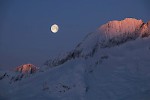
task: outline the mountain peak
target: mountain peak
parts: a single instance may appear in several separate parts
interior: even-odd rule
[[[126,18],[124,19],[119,21],[117,20],[110,21],[107,23],[99,27],[97,31],[95,32],[89,33],[84,39],[76,48],[76,49],[74,50],[82,52],[79,54],[83,56],[88,55],[93,55],[95,51],[99,48],[111,47],[122,44],[128,41],[135,40],[137,38],[144,37],[148,37],[150,34],[150,22],[147,22],[146,24],[141,20],[140,20],[133,18]]]
[[[39,69],[37,67],[32,64],[24,64],[20,66],[15,69],[17,72],[26,73],[31,73],[31,74],[37,71]]]
[[[77,58],[79,57],[86,58],[91,57],[100,49],[104,48],[108,48],[120,45],[129,41],[136,40],[134,39],[148,37],[150,36],[150,21],[146,23],[145,23],[141,20],[140,20],[133,18],[125,18],[125,19],[118,21],[119,20],[110,21],[107,23],[98,28],[99,29],[94,32],[92,32],[87,35],[75,48],[75,49],[66,54],[64,57],[56,57],[56,59],[54,60],[51,59],[45,62],[45,65],[52,66],[56,66],[62,64],[71,59]]]
[[[115,21],[110,21],[107,23],[103,25],[99,28],[99,31],[104,34],[105,34],[106,38],[110,38],[121,34],[128,33],[132,33],[139,29],[143,23],[143,22],[144,21],[133,18],[125,18],[125,19],[120,21],[114,20]]]

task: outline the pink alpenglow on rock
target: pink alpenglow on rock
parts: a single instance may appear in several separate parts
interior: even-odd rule
[[[145,24],[143,24],[143,25],[140,32],[141,33],[141,37],[146,37],[150,35],[150,21]]]
[[[139,29],[140,27],[144,22],[142,20],[138,20],[134,18],[125,18],[124,20],[118,21],[117,20],[111,21],[101,26],[99,29],[101,32],[102,33],[104,33],[108,39],[109,38],[122,34],[127,33],[133,33]]]
[[[24,74],[29,73],[31,74],[36,72],[38,69],[38,67],[37,67],[32,64],[26,64],[22,65],[16,68],[15,70],[18,72],[20,72]]]

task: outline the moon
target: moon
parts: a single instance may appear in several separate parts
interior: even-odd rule
[[[51,27],[51,31],[54,33],[58,32],[59,28],[57,24],[53,24]]]

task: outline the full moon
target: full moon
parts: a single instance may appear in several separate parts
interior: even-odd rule
[[[51,27],[51,31],[54,33],[58,32],[59,28],[57,24],[53,24]]]

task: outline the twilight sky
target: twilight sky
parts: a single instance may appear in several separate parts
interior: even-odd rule
[[[150,18],[150,6],[149,8],[150,0],[0,0],[0,69],[13,68],[21,64],[27,63],[31,63],[37,66],[41,65],[52,56],[57,55],[66,51],[72,50],[88,33],[93,31],[103,24],[111,20],[121,20],[127,17],[133,17],[138,19],[142,19],[146,23]],[[53,34],[50,30],[50,26],[55,23],[58,24],[60,29],[57,34]]]

